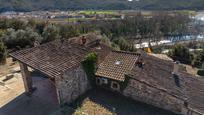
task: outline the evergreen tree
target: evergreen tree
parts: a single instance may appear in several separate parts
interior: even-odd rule
[[[191,59],[192,61],[193,57],[188,48],[183,45],[179,44],[175,45],[171,51],[170,51],[168,55],[174,60],[177,61],[179,61],[186,64],[191,64]]]
[[[7,54],[6,47],[3,43],[3,42],[0,41],[0,64],[5,64],[6,62],[6,58]]]
[[[48,26],[44,28],[44,30],[42,34],[43,40],[42,42],[44,43],[52,41],[60,38],[60,35],[59,34],[60,30],[57,26],[53,24],[49,24]]]
[[[204,68],[204,48],[202,51],[198,52],[198,53],[195,57],[194,62],[193,60],[193,65],[200,68],[200,67]]]

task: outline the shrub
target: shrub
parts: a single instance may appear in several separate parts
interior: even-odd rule
[[[163,49],[163,46],[154,46],[156,47],[151,47],[152,52],[156,54],[161,54]]]
[[[24,30],[19,30],[15,31],[14,29],[8,29],[6,33],[1,37],[5,44],[8,48],[24,48],[28,46],[31,47],[33,46],[35,41],[41,41],[42,38],[41,37],[37,32],[34,32],[31,28],[27,28]]]
[[[0,64],[5,64],[6,62],[6,58],[7,54],[6,47],[3,43],[4,42],[0,42]]]
[[[118,39],[114,39],[113,42],[119,46],[120,50],[126,51],[135,52],[136,50],[134,46],[134,43],[130,43],[130,41],[128,41],[124,38],[122,37]]]
[[[204,61],[201,68],[204,69]]]
[[[43,37],[43,41],[42,42],[44,43],[52,41],[60,38],[59,32],[60,34],[60,29],[56,26],[52,24],[49,24],[48,26],[44,28],[42,35]]]
[[[82,63],[82,65],[86,73],[88,78],[91,85],[94,86],[95,84],[95,72],[96,68],[95,65],[97,61],[97,54],[95,53],[92,53],[88,54],[85,58],[85,59]]]
[[[192,55],[187,47],[183,45],[179,44],[178,44],[173,47],[173,48],[168,54],[172,59],[176,61],[176,60],[182,62],[180,63],[191,64],[191,60],[193,59],[193,55]]]
[[[198,70],[197,74],[201,76],[204,76],[204,69],[200,69],[202,70]]]
[[[201,52],[200,50],[196,55],[194,60],[193,61],[193,65],[196,67],[200,67],[198,68],[203,67],[204,67],[204,48]]]
[[[109,46],[111,46],[111,42],[109,38],[104,34],[101,40],[101,42]]]

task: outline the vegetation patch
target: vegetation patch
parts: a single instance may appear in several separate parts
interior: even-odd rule
[[[191,64],[191,60],[193,59],[193,55],[192,55],[187,47],[183,45],[179,44],[175,45],[171,51],[170,51],[168,55],[174,60],[176,61],[180,61],[181,63],[190,64]]]
[[[192,63],[195,67],[202,68],[204,69],[204,49],[196,53],[194,59]]]
[[[6,63],[6,59],[7,53],[6,47],[1,41],[0,43],[0,64],[5,64]]]
[[[197,74],[204,77],[204,69],[200,69],[202,70],[198,70]]]
[[[69,22],[82,21],[87,21],[92,20],[94,19],[88,18],[67,18],[66,20]]]
[[[113,113],[106,108],[99,104],[93,101],[88,98],[87,98],[82,102],[82,106],[76,110],[73,114],[74,115],[94,115],[98,114],[103,115],[101,114],[106,115],[113,115]]]
[[[88,78],[91,85],[94,86],[95,84],[95,74],[96,68],[97,54],[95,53],[92,53],[88,54],[85,58],[85,59],[82,63],[82,65],[86,73]]]
[[[116,14],[116,12],[109,10],[101,10],[103,11],[95,10],[83,10],[85,11],[80,11],[79,13],[88,15],[95,14],[110,14],[108,15]]]
[[[130,77],[126,75],[125,80],[124,82],[120,82],[120,90],[123,91],[127,86],[130,80]]]

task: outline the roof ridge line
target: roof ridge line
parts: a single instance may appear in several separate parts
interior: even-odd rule
[[[179,96],[171,93],[165,90],[169,90],[165,88],[160,88],[156,86],[153,85],[141,80],[139,80],[131,76],[133,75],[129,74],[126,74],[128,77],[132,79],[145,84],[151,87],[159,90],[166,93],[167,94],[182,100],[185,101],[188,97],[185,96],[187,95],[183,96]]]
[[[112,52],[120,53],[131,54],[140,56],[142,54],[137,52],[124,51],[120,51],[112,50]]]

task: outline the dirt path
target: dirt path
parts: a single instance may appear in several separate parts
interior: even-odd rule
[[[15,73],[17,74],[13,74],[15,75],[8,79],[7,79],[5,75],[5,77],[1,77],[0,80],[0,108],[5,105],[9,102],[11,101],[23,93],[24,93],[25,90],[24,89],[23,81],[20,73]]]
[[[7,58],[7,61],[5,65],[0,65],[0,78],[6,76],[6,75],[14,72],[17,71],[19,72],[20,70],[19,66],[17,62],[14,63],[12,60],[12,58]]]
[[[1,93],[0,98],[0,107],[4,106],[6,104],[15,98],[20,95],[25,91],[24,88],[23,81],[21,76],[20,69],[17,62],[15,64],[12,60],[12,58],[7,58],[7,63],[4,65],[0,65],[0,95]]]

